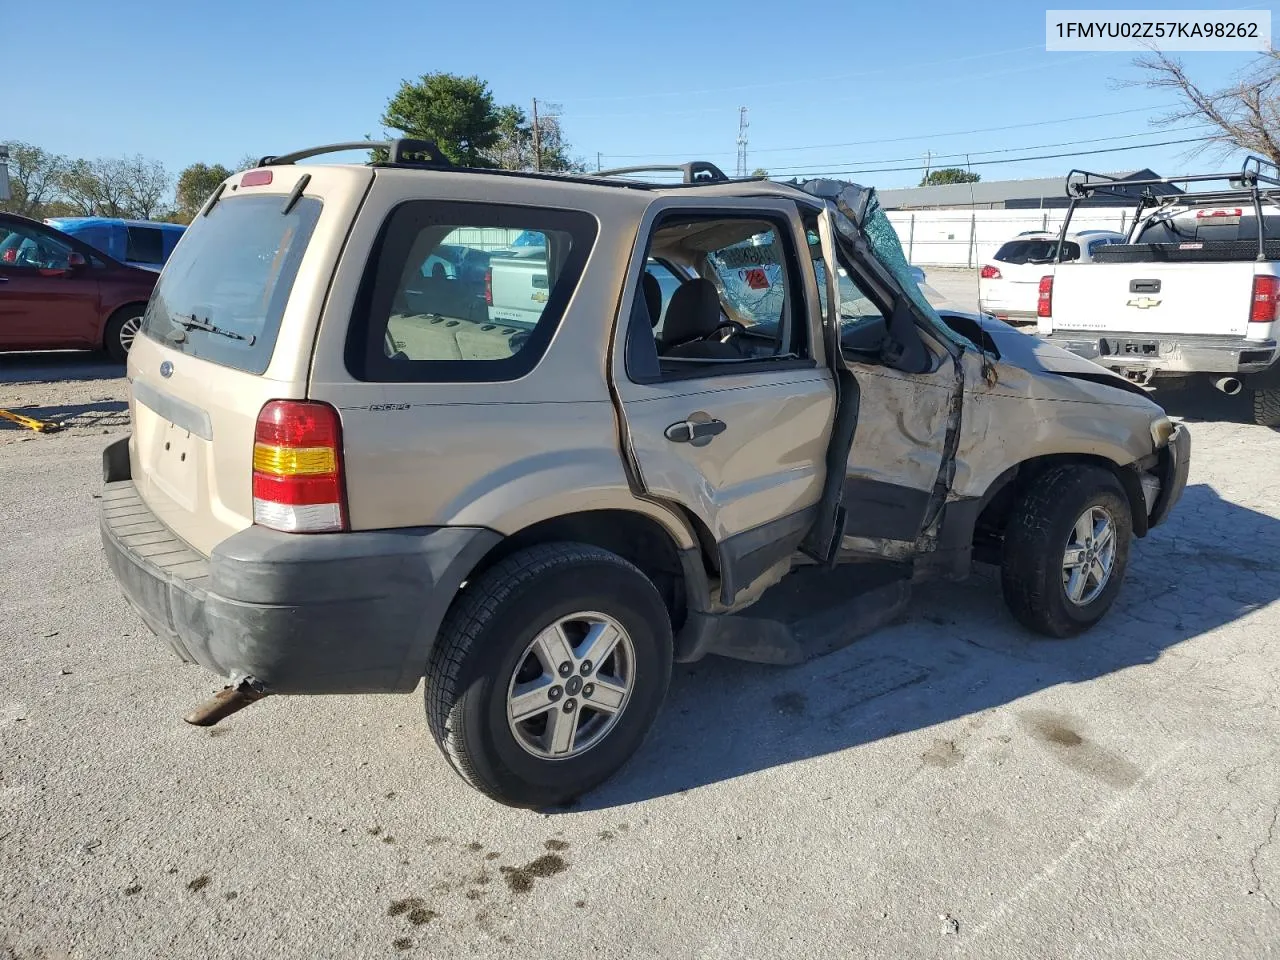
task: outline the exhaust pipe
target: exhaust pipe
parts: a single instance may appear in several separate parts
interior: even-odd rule
[[[1228,376],[1219,378],[1214,381],[1214,387],[1227,395],[1232,396],[1238,395],[1242,389],[1242,383],[1238,378]]]
[[[221,720],[264,698],[267,694],[261,683],[251,678],[247,678],[232,686],[227,686],[183,718],[188,724],[206,727],[215,725]]]

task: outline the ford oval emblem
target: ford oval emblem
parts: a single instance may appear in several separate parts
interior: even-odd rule
[[[163,378],[170,378],[173,372],[173,364],[167,360],[160,365],[160,373]]]

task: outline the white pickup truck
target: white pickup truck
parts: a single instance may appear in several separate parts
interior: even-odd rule
[[[1240,172],[1122,183],[1096,174],[1073,170],[1066,184],[1072,202],[1062,230],[1065,235],[1077,202],[1093,195],[1134,196],[1135,187],[1142,192],[1127,243],[1103,247],[1089,265],[1061,262],[1048,265],[1039,285],[1037,332],[1046,339],[1113,370],[1150,389],[1204,377],[1228,395],[1251,389],[1256,423],[1280,427],[1280,178],[1280,172],[1263,160],[1250,157]],[[1206,184],[1227,181],[1228,188],[1159,195],[1154,188],[1176,184]]]

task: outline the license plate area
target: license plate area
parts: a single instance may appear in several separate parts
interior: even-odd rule
[[[190,432],[166,421],[156,440],[151,475],[152,480],[157,487],[176,503],[188,510],[194,509],[196,496],[197,477],[195,440]]]
[[[1156,358],[1160,355],[1159,342],[1152,340],[1139,340],[1108,338],[1101,338],[1099,342],[1099,356],[1117,357],[1133,359],[1148,358]]]

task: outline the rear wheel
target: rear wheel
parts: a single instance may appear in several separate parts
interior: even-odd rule
[[[125,362],[129,351],[135,339],[140,332],[146,305],[138,304],[122,308],[112,315],[105,327],[104,340],[104,348],[111,359],[121,363]]]
[[[1007,525],[1002,564],[1002,588],[1008,608],[1023,625],[1043,635],[1060,638],[1071,637],[1090,628],[1106,614],[1118,594],[1126,568],[1132,532],[1132,520],[1128,498],[1116,477],[1102,468],[1065,465],[1047,470],[1023,495]]]
[[[564,803],[602,783],[624,764],[643,740],[663,700],[671,675],[672,641],[669,614],[655,587],[639,569],[611,552],[579,543],[539,544],[511,555],[468,584],[443,623],[426,677],[426,714],[431,733],[457,772],[473,786],[502,803],[527,808]]]
[[[1254,389],[1253,394],[1253,420],[1259,426],[1280,427],[1280,388],[1273,387],[1264,389]]]

